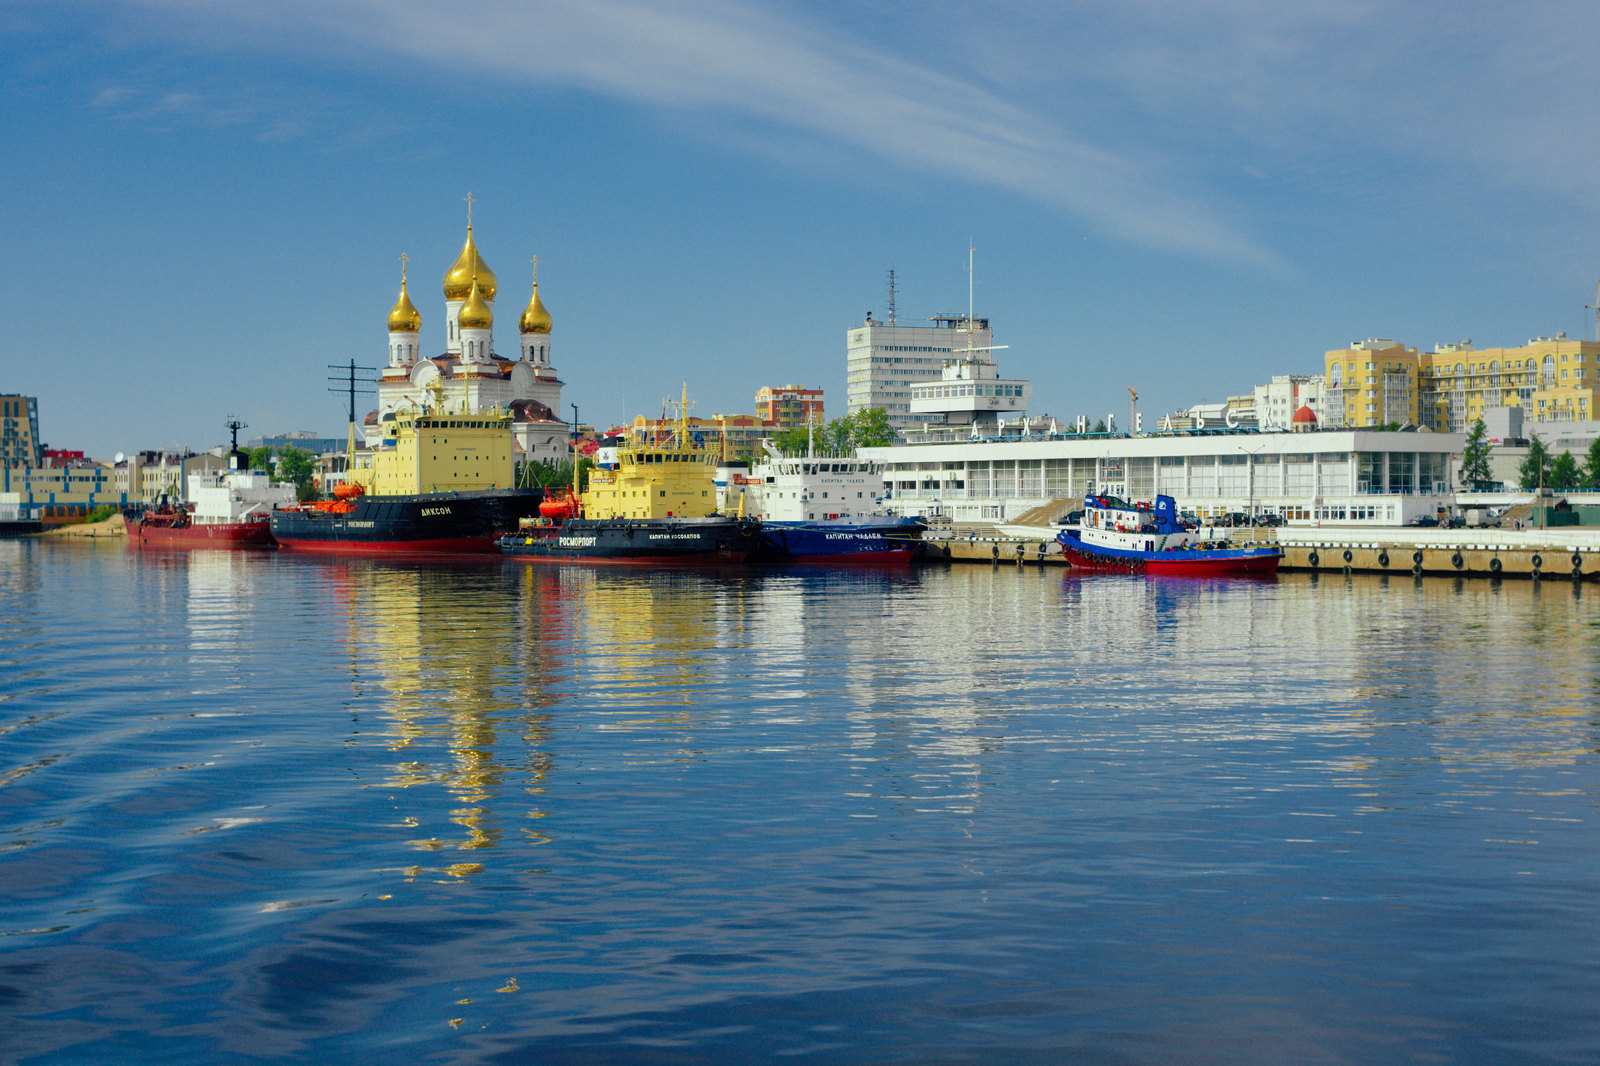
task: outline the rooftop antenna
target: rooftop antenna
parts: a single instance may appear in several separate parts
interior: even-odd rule
[[[974,291],[973,270],[973,258],[976,247],[971,245],[971,240],[969,236],[969,260],[968,264],[969,286],[969,304],[967,320],[967,330],[969,334],[969,348],[971,345],[971,334],[973,326]]]
[[[896,321],[896,271],[892,266],[888,272],[888,295],[887,316],[889,325],[895,325]]]

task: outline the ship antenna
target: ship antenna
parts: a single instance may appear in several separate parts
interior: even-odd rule
[[[570,405],[573,411],[573,420],[571,438],[573,470],[572,495],[574,502],[574,513],[570,516],[577,517],[576,508],[579,497],[579,482],[578,417],[579,409],[576,403]]]
[[[349,431],[347,449],[347,471],[353,469],[354,461],[356,428],[355,411],[355,396],[359,390],[363,395],[372,392],[370,388],[357,389],[355,376],[357,369],[369,373],[376,373],[376,367],[357,366],[352,359],[347,366],[329,365],[327,369],[347,371],[347,375],[332,376],[327,379],[334,382],[345,382],[345,388],[331,388],[326,391],[335,392],[346,392],[348,397],[348,413]]]
[[[246,424],[231,414],[227,416],[226,427],[231,431],[231,443],[229,461],[234,470],[245,469],[240,464],[238,458],[240,454],[237,439],[239,429],[246,428]]]

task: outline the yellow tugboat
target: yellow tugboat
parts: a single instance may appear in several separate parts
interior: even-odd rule
[[[559,526],[528,526],[501,539],[500,547],[506,554],[529,560],[654,565],[698,565],[741,562],[759,548],[759,521],[716,514],[715,470],[719,456],[694,439],[688,421],[689,400],[685,389],[673,431],[665,441],[632,440],[617,448],[614,462],[604,462],[594,470],[574,516],[571,501],[548,501],[542,511],[548,518],[565,518]]]

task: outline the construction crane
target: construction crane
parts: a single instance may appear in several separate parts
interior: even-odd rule
[[[1127,391],[1130,393],[1130,420],[1129,433],[1137,432],[1139,428],[1137,413],[1137,406],[1138,394],[1132,386],[1129,386]]]
[[[1600,341],[1600,284],[1597,284],[1597,300],[1596,304],[1586,304],[1585,308],[1596,312],[1596,339]]]

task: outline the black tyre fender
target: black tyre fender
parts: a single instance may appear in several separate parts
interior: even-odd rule
[[[1412,562],[1415,564],[1420,566],[1424,560],[1424,553],[1419,549],[1412,554]]]
[[[1353,560],[1353,554],[1351,550],[1347,549],[1343,553],[1343,560],[1346,564],[1350,564]]]
[[[1386,568],[1390,562],[1389,556],[1386,550],[1383,550],[1379,552],[1378,561],[1379,565]]]
[[[1582,554],[1575,551],[1571,557],[1572,566],[1575,571],[1581,569],[1582,565]]]
[[[1452,555],[1451,560],[1452,565],[1457,569],[1461,569],[1464,565],[1464,558],[1461,553],[1458,551]]]
[[[1308,562],[1310,566],[1314,568],[1318,566],[1320,561],[1319,554],[1314,548],[1308,555]]]
[[[1532,556],[1530,561],[1532,566],[1535,570],[1541,569],[1543,561],[1541,555],[1536,553]]]
[[[1503,564],[1501,560],[1497,557],[1490,559],[1489,567],[1492,573],[1497,574],[1501,572]]]

